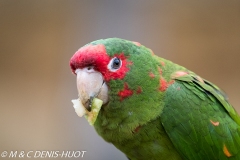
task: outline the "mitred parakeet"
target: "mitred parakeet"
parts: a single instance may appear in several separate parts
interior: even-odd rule
[[[174,160],[182,159],[187,160],[240,160],[240,117],[228,101],[224,93],[215,85],[199,76],[193,72],[183,67],[155,55],[151,49],[147,48],[139,43],[116,38],[111,38],[94,41],[80,48],[72,57],[70,61],[70,65],[73,73],[77,75],[77,86],[79,94],[78,104],[81,111],[76,111],[80,115],[85,113],[94,126],[98,134],[105,140],[113,144],[120,150],[125,153],[130,160],[151,159]],[[93,103],[94,99],[101,100],[102,104],[101,108],[93,109]]]

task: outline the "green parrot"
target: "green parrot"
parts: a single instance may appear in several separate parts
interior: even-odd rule
[[[137,42],[116,38],[111,38],[94,41],[82,47],[74,54],[70,60],[70,66],[72,71],[77,77],[77,85],[79,96],[79,101],[89,114],[93,110],[97,112],[96,121],[92,124],[99,135],[106,141],[111,143],[125,154],[130,160],[147,160],[145,159],[157,160],[240,160],[240,117],[228,101],[226,95],[215,85],[199,76],[193,72],[168,60],[162,58],[155,55],[152,50]],[[100,99],[103,103],[98,112],[92,106],[94,98]],[[91,118],[95,116],[88,114]]]

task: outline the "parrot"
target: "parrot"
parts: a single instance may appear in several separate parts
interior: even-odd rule
[[[207,160],[240,160],[240,116],[230,103],[225,93],[220,88],[191,71],[166,59],[159,57],[150,49],[138,42],[117,38],[108,38],[94,41],[87,44],[77,50],[70,60],[70,66],[72,73],[76,75],[79,100],[85,109],[90,112],[92,109],[92,102],[94,98],[102,100],[102,105],[98,112],[97,118],[93,125],[97,133],[107,142],[111,143],[118,149],[125,154],[129,160]]]

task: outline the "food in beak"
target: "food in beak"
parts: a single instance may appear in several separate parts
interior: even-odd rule
[[[91,111],[88,111],[83,105],[80,100],[81,99],[78,99],[72,100],[73,106],[75,109],[75,111],[79,117],[83,117],[81,116],[85,115],[85,117],[88,121],[90,125],[94,125],[95,122],[97,118],[99,112],[103,103],[103,101],[97,98],[93,98],[91,106]]]

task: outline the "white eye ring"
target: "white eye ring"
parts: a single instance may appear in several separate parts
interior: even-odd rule
[[[107,66],[110,71],[115,72],[119,69],[121,68],[122,64],[121,58],[120,60],[118,57],[115,57],[111,59],[108,65],[109,66]]]

